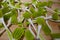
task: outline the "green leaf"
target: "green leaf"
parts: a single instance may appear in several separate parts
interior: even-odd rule
[[[18,25],[20,27],[22,27],[23,23],[21,22],[19,22]]]
[[[27,20],[26,24],[29,25],[30,24]]]
[[[32,3],[35,4],[36,4],[37,0],[32,0]]]
[[[3,14],[9,12],[10,10],[10,9],[7,2],[2,2],[3,9],[2,7]]]
[[[0,28],[3,28],[4,27],[2,23],[0,23]]]
[[[23,28],[16,28],[12,34],[14,39],[18,39],[17,40],[21,38],[24,34],[25,29]]]
[[[9,40],[13,40],[13,37],[11,33],[8,29],[6,29],[7,35],[8,33]]]
[[[25,34],[26,40],[34,40],[34,37],[29,30],[26,30]]]
[[[57,8],[53,11],[58,12],[59,8],[58,10]]]
[[[14,15],[14,13],[8,13],[10,14],[4,15],[4,19],[5,21],[9,20],[10,17]]]
[[[10,2],[14,2],[16,0],[9,0]]]
[[[2,2],[3,7],[8,7],[8,3],[6,2]]]
[[[41,17],[41,15],[46,15],[47,12],[45,8],[39,7],[38,9],[38,13]]]
[[[60,9],[56,8],[54,11],[59,15],[60,15]]]
[[[16,9],[13,9],[12,11],[13,15],[11,21],[12,24],[17,24],[18,23],[17,16],[18,15]]]
[[[42,25],[43,23],[44,25],[45,21],[43,18],[37,18],[36,21],[37,23]]]
[[[54,10],[56,13],[52,15],[53,19],[56,20],[60,20],[60,15],[59,17],[60,13],[60,10],[57,8]]]
[[[2,10],[0,10],[0,17],[4,16],[3,15]]]
[[[38,1],[36,0],[32,0],[32,2]]]
[[[45,22],[42,26],[42,29],[46,35],[52,34],[51,33],[51,31]]]
[[[53,21],[54,20],[58,20],[58,14],[56,13],[55,12],[52,16]]]
[[[39,2],[36,4],[37,8],[46,6],[46,2]]]
[[[40,40],[45,40],[43,36],[42,35],[41,33],[40,35]]]
[[[37,17],[41,15],[36,11],[35,10],[33,7],[30,7],[30,10],[32,14],[31,13],[32,18],[36,18]]]
[[[47,4],[48,7],[51,7],[53,3],[52,1],[48,1]]]
[[[14,4],[15,0],[9,0],[12,5],[15,5],[15,2]]]
[[[52,37],[55,38],[60,38],[60,33],[55,33],[51,34]]]
[[[58,20],[60,20],[60,16],[59,15]]]
[[[30,10],[33,14],[35,11],[36,10],[32,7],[30,7]]]
[[[17,8],[21,8],[20,4],[19,3],[14,6]]]
[[[10,8],[9,7],[5,7],[1,10],[4,11],[2,13],[4,14],[9,12],[10,10]]]
[[[37,18],[36,22],[41,25],[42,25],[42,29],[45,33],[47,35],[51,33],[51,31],[47,25],[44,19],[42,18]]]
[[[17,17],[14,15],[13,14],[11,21],[12,24],[17,24],[18,22]]]
[[[38,17],[38,16],[37,12],[33,12],[35,13],[32,13],[32,18],[34,18]]]
[[[0,2],[0,7],[2,3],[3,2]]]
[[[25,6],[29,6],[31,4],[27,2],[24,3]]]
[[[23,15],[25,19],[26,17],[27,19],[31,17],[31,14],[30,13],[26,11]]]
[[[18,1],[17,3],[15,0],[10,0],[11,5],[17,7],[15,8],[20,8],[21,1],[19,0]],[[16,2],[16,3],[15,4],[15,2]]]
[[[43,7],[46,6],[50,7],[53,3],[52,1],[47,1],[49,2],[38,2],[36,6],[39,8],[39,7]]]

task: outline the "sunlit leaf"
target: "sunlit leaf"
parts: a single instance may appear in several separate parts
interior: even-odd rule
[[[42,29],[46,35],[47,35],[51,34],[51,30],[50,29],[45,22],[42,26]]]
[[[37,18],[36,22],[41,25],[42,25],[42,30],[44,30],[45,34],[50,34],[51,31],[47,25],[44,19],[42,18]]]
[[[18,23],[17,18],[15,15],[13,15],[11,21],[12,24],[17,24]]]
[[[37,3],[37,0],[32,0],[32,3],[35,4]]]
[[[34,40],[34,37],[29,30],[26,30],[25,34],[26,40]]]
[[[22,27],[22,22],[19,22],[18,25],[20,27]]]
[[[9,40],[13,40],[13,37],[11,33],[8,29],[6,29],[7,35],[8,33]]]
[[[47,11],[45,8],[39,7],[38,10],[38,14],[42,16],[42,15],[46,15]]]
[[[12,24],[17,24],[18,22],[17,17],[17,13],[16,9],[13,9],[12,11],[13,15],[11,21]]]
[[[20,4],[16,4],[15,7],[17,8],[21,8]]]
[[[42,3],[44,2],[39,2],[35,5],[39,8],[40,7],[44,7],[46,4],[46,2]]]
[[[23,28],[16,28],[12,34],[14,39],[18,39],[17,40],[21,38],[24,34],[25,29]]]
[[[37,18],[36,21],[38,24],[44,24],[45,22],[46,21],[42,18]]]
[[[26,11],[23,15],[25,19],[26,18],[30,18],[31,14],[30,13]]]

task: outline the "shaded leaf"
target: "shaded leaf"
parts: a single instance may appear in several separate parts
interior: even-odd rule
[[[47,35],[51,33],[51,31],[47,25],[44,19],[42,18],[37,18],[36,22],[41,25],[42,25],[42,29],[45,33]]]
[[[52,16],[53,21],[54,20],[58,20],[58,14],[56,13],[55,12]]]
[[[40,35],[40,40],[45,40],[43,36],[42,35],[41,33]]]
[[[60,38],[60,33],[55,33],[51,34],[52,37],[55,38]]]
[[[51,7],[53,3],[53,1],[48,1],[47,4],[48,7]]]
[[[8,13],[10,14],[4,15],[4,19],[5,21],[9,20],[10,17],[14,15],[14,13]]]
[[[0,10],[0,17],[4,16],[3,15],[2,10]]]
[[[4,11],[2,13],[4,14],[9,12],[10,10],[10,8],[9,7],[5,7],[1,10]]]
[[[29,6],[31,4],[27,2],[24,3],[25,6]]]
[[[32,7],[30,7],[30,10],[33,14],[35,11],[36,10]]]
[[[2,23],[0,23],[0,28],[3,28],[4,27]]]

